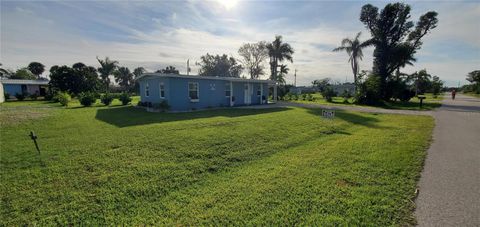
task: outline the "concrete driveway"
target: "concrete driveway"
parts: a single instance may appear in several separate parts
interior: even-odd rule
[[[456,100],[451,100],[450,96],[446,96],[440,108],[432,112],[436,122],[433,134],[433,141],[429,149],[419,184],[419,194],[416,200],[417,207],[415,213],[419,226],[480,226],[480,99],[458,94]]]

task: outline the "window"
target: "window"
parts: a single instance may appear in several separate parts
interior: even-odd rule
[[[257,91],[257,96],[261,96],[261,92],[262,94],[261,90],[261,86]]]
[[[226,97],[230,97],[231,93],[231,90],[230,83],[226,83],[225,86],[225,95]]]
[[[145,86],[145,96],[148,97],[149,97],[149,86],[148,81]]]
[[[188,88],[190,101],[194,102],[198,102],[199,98],[199,84],[195,82],[189,82],[188,84]]]
[[[160,83],[159,86],[160,99],[161,98],[165,98],[165,92],[164,83]]]

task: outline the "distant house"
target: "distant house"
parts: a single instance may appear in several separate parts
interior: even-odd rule
[[[148,103],[153,105],[166,101],[169,105],[171,111],[184,111],[214,107],[223,107],[247,105],[252,105],[267,104],[269,93],[269,86],[275,84],[271,80],[257,80],[226,77],[214,77],[187,75],[152,73],[148,73],[141,76],[137,79],[140,85],[141,102]]]
[[[355,84],[351,83],[345,83],[343,84],[338,84],[332,85],[332,88],[337,95],[341,96],[344,92],[345,91],[346,91],[351,95],[355,94]]]
[[[44,96],[45,95],[48,88],[48,85],[49,81],[47,80],[30,80],[10,79],[1,79],[0,82],[1,86],[3,86],[3,91],[2,96],[5,92],[13,96],[16,94],[36,94],[40,96]]]
[[[300,94],[309,93],[314,93],[318,92],[318,88],[317,87],[309,86],[299,86],[295,87],[291,87],[290,89],[290,93],[300,95]]]

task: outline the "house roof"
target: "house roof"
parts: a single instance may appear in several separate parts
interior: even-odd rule
[[[13,79],[1,79],[0,82],[3,84],[14,84],[37,85],[48,85],[49,81],[50,80],[31,80]]]
[[[153,73],[146,73],[144,74],[143,74],[135,80],[141,80],[145,78],[160,77],[177,78],[198,79],[220,80],[226,81],[239,82],[263,83],[275,84],[274,83],[274,81],[270,80],[247,79],[242,78],[226,77],[217,77],[205,76],[191,75],[173,74]]]

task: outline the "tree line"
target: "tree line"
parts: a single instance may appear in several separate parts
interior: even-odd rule
[[[260,41],[256,43],[244,43],[238,50],[239,59],[229,56],[225,54],[221,55],[212,55],[208,53],[200,58],[200,62],[196,63],[200,68],[199,71],[199,76],[241,77],[242,72],[246,72],[246,73],[250,79],[257,79],[266,74],[264,64],[268,61],[270,69],[269,79],[276,81],[278,84],[282,85],[286,84],[285,77],[290,70],[284,62],[288,61],[293,63],[293,58],[294,50],[290,44],[284,42],[282,36],[277,35],[272,42]]]
[[[459,89],[466,93],[469,93],[480,94],[480,70],[475,70],[473,71],[468,73],[466,79],[466,80],[470,82],[471,83],[463,86]]]
[[[293,48],[287,43],[283,42],[282,36],[276,36],[274,41],[270,43],[263,41],[256,43],[246,43],[241,46],[238,51],[240,60],[225,54],[219,55],[212,55],[208,53],[200,57],[200,61],[196,63],[199,67],[198,75],[200,76],[240,77],[244,69],[251,79],[257,79],[266,74],[264,64],[269,57],[270,73],[270,79],[275,80],[281,84],[285,84],[285,77],[289,70],[283,62],[288,61],[293,62],[292,56],[294,52]],[[55,65],[50,68],[49,73],[49,90],[52,95],[59,92],[65,92],[75,96],[85,92],[102,93],[109,93],[111,89],[112,77],[122,90],[122,92],[134,92],[139,89],[134,80],[148,71],[142,67],[138,67],[131,71],[128,67],[120,66],[118,61],[113,60],[108,57],[101,59],[96,57],[100,67],[89,66],[81,62],[76,63],[70,66],[66,65]],[[45,67],[42,63],[36,62],[31,62],[27,67],[21,68],[13,72],[9,70],[1,68],[0,73],[1,78],[16,79],[27,79],[31,80],[40,79],[47,79],[40,76],[45,72]],[[154,71],[157,73],[174,74],[180,74],[179,70],[172,66],[168,66],[165,68]]]
[[[123,66],[119,66],[119,62],[108,57],[102,59],[96,58],[101,67],[88,66],[81,62],[76,63],[70,66],[66,65],[55,65],[50,68],[49,73],[49,92],[53,95],[59,92],[65,92],[70,94],[76,96],[83,92],[104,93],[110,92],[112,83],[111,78],[113,77],[115,81],[119,86],[121,92],[133,92],[137,91],[135,79],[148,71],[142,67],[137,67],[132,71],[127,67]],[[0,68],[1,78],[10,79],[39,80],[47,80],[47,78],[41,76],[45,71],[45,67],[42,63],[36,62],[32,62],[26,67],[21,68],[13,72],[7,69]],[[178,74],[179,72],[174,66],[168,66],[164,69],[157,70],[156,72],[167,73],[174,73]]]

